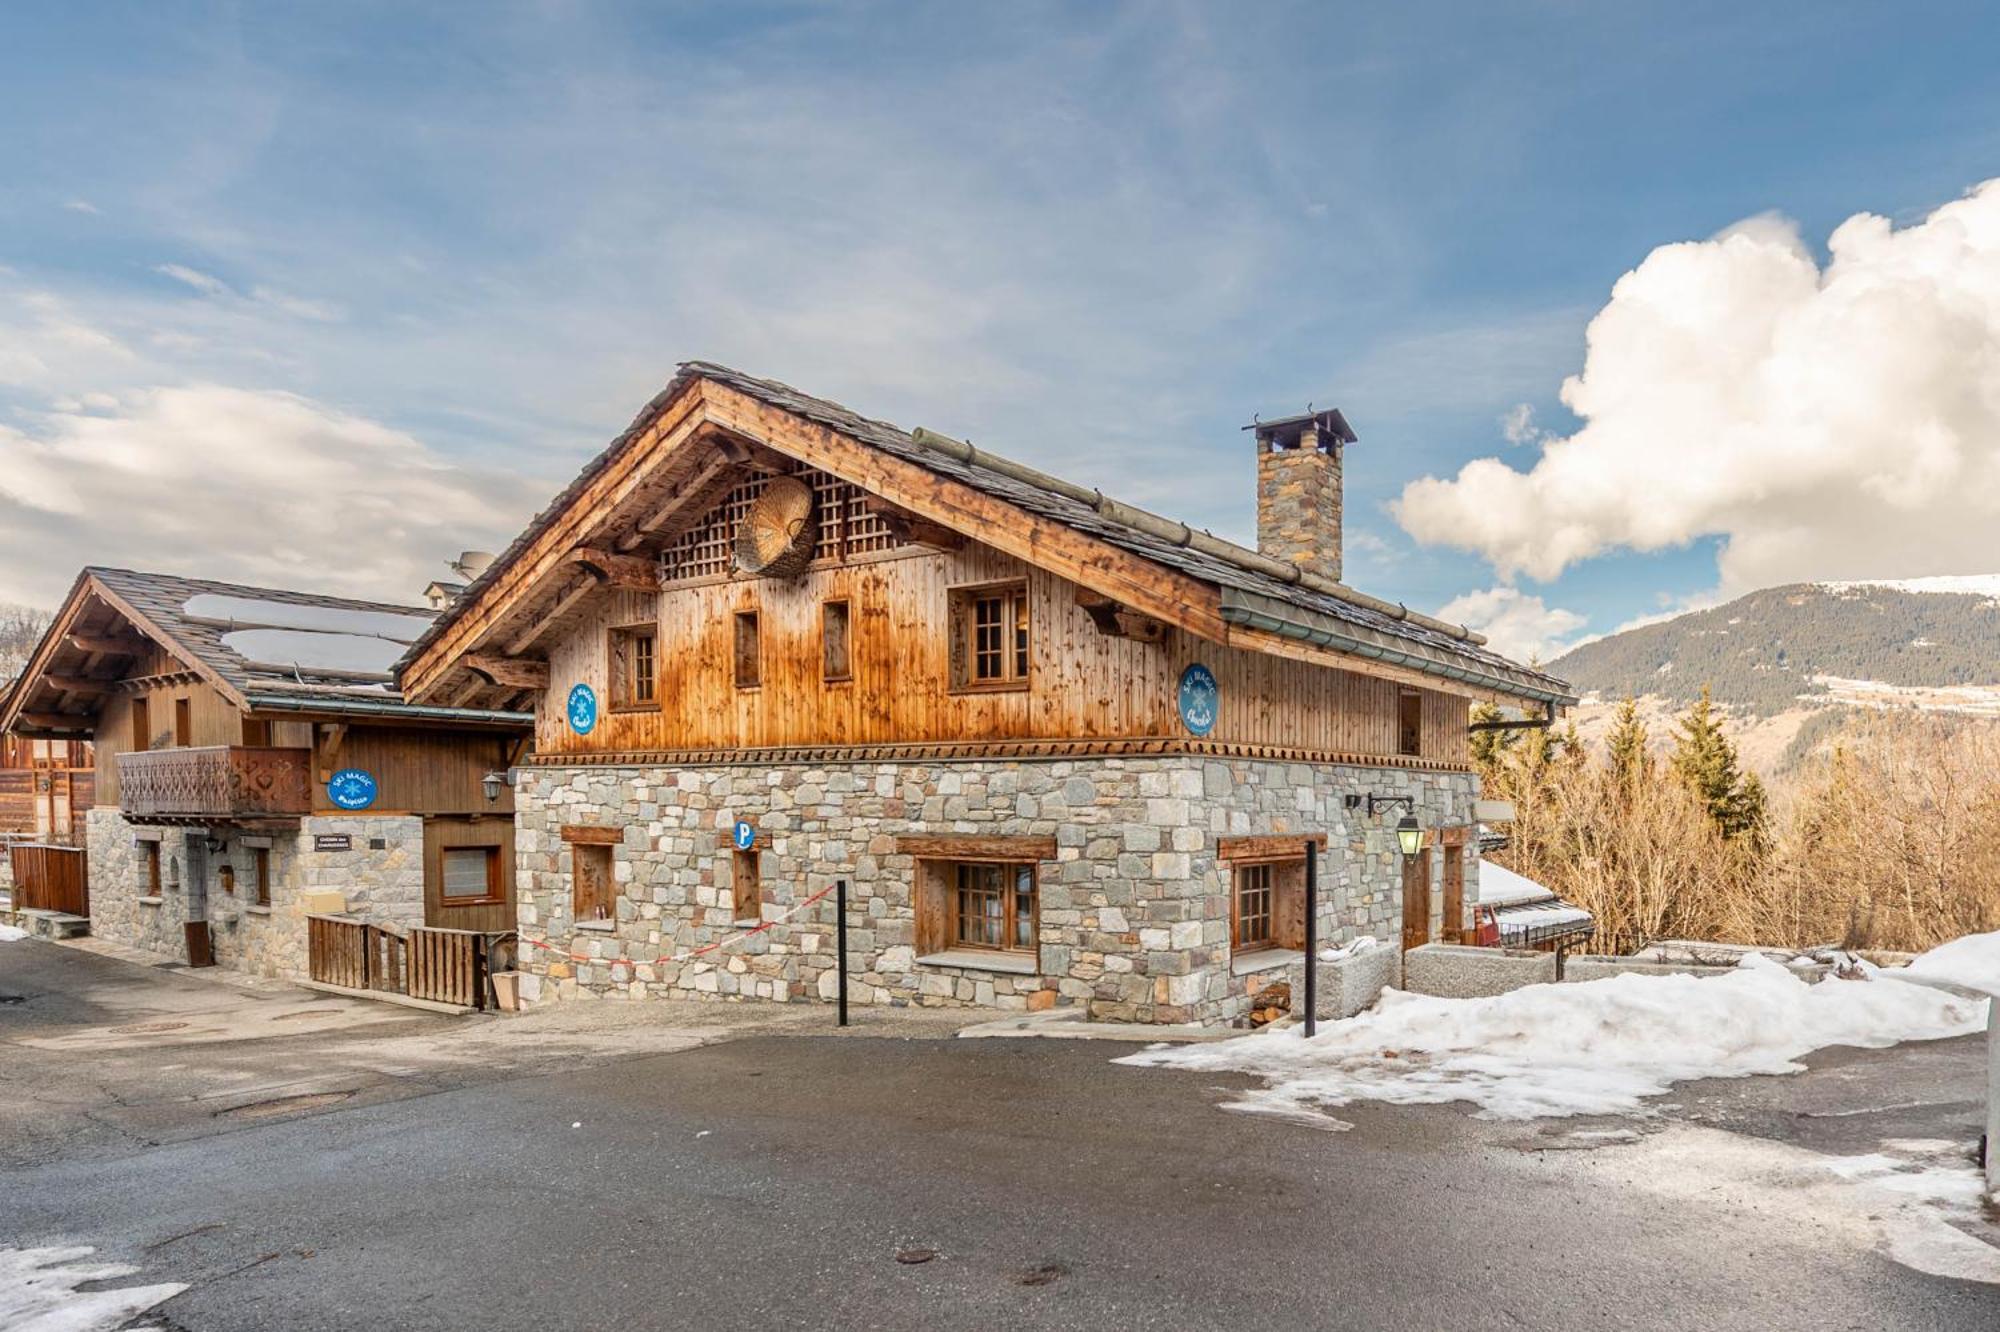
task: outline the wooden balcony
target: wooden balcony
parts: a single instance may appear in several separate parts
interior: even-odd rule
[[[304,748],[219,746],[128,752],[117,755],[120,809],[130,820],[188,823],[295,819],[311,812],[310,776],[311,750]]]

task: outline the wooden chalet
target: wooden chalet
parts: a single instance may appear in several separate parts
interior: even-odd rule
[[[201,965],[212,960],[266,974],[310,976],[308,916],[325,916],[390,930],[425,927],[482,932],[511,931],[514,921],[512,791],[504,776],[526,748],[529,717],[504,710],[411,705],[397,691],[388,668],[434,618],[431,610],[116,569],[82,571],[26,668],[0,705],[0,732],[24,741],[91,745],[96,804],[85,819],[91,932]]]
[[[897,428],[773,382],[693,362],[418,639],[398,668],[404,698],[425,706],[535,712],[535,752],[519,781],[520,921],[531,1001],[578,992],[786,999],[833,995],[826,886],[845,877],[862,905],[854,995],[863,1002],[1087,1007],[1098,1017],[1228,1023],[1301,958],[1303,845],[1323,846],[1320,936],[1456,937],[1468,922],[1467,882],[1477,872],[1466,720],[1472,699],[1492,699],[1549,716],[1572,698],[1564,682],[1493,653],[1476,634],[1351,590],[1340,582],[1340,463],[1354,435],[1338,411],[1257,424],[1241,449],[1259,490],[1259,550],[1242,548],[945,436]],[[1428,845],[1405,863],[1393,827],[1405,816],[1420,819]]]

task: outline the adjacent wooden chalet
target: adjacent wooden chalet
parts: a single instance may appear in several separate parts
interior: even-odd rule
[[[1339,582],[1340,458],[1355,436],[1338,411],[1257,424],[1242,452],[1259,490],[1260,549],[1253,552],[930,431],[907,432],[780,384],[693,362],[424,633],[398,667],[404,696],[427,706],[535,711],[535,755],[520,782],[521,931],[530,944],[527,995],[710,993],[780,999],[832,993],[823,887],[845,876],[865,905],[863,1001],[1087,1006],[1103,1017],[1227,1022],[1299,956],[1303,842],[1327,846],[1324,938],[1363,930],[1408,938],[1463,930],[1473,778],[1466,749],[1469,702],[1487,698],[1549,714],[1571,699],[1565,683],[1492,653],[1477,635],[1356,592]],[[1413,865],[1404,865],[1389,831],[1407,813],[1435,835]],[[1406,896],[1423,904],[1418,930],[1402,919]]]
[[[88,741],[39,739],[0,734],[0,841],[29,841],[62,844],[81,844],[84,817],[94,801],[94,761]]]
[[[529,717],[508,711],[410,705],[396,690],[388,667],[431,622],[435,611],[125,570],[91,567],[83,571],[0,711],[0,731],[22,738],[87,741],[94,747],[96,806],[86,818],[92,932],[201,964],[210,959],[269,974],[306,975],[307,914],[347,915],[381,925],[507,930],[514,926],[512,792],[503,776],[527,748]]]

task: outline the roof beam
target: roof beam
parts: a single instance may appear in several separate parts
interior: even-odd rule
[[[143,639],[82,633],[72,633],[65,638],[66,646],[78,652],[111,656],[136,656],[145,643]]]
[[[462,660],[462,664],[494,685],[539,690],[546,688],[550,677],[549,663],[545,660],[509,657],[491,653],[469,653]]]
[[[97,696],[107,695],[115,692],[118,682],[113,680],[102,680],[52,674],[42,676],[42,684],[60,692],[82,695]]]
[[[642,557],[617,554],[608,550],[580,545],[569,553],[569,560],[593,573],[605,586],[620,590],[656,592],[661,588],[660,568],[658,562]]]
[[[505,655],[517,656],[523,653],[566,616],[581,602],[599,590],[601,584],[595,576],[587,576],[560,596],[548,611],[538,617],[522,632],[506,645]]]
[[[23,711],[19,715],[20,722],[28,729],[88,734],[94,729],[94,718],[88,715],[57,712]]]

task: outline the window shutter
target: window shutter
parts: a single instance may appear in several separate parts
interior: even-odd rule
[[[946,873],[943,866],[933,862],[919,861],[915,878],[915,889],[917,896],[917,946],[919,954],[930,954],[945,951],[948,920]]]
[[[954,592],[949,598],[948,629],[950,659],[949,664],[951,682],[954,687],[962,687],[972,678],[968,657],[970,630],[967,611],[968,597]]]

